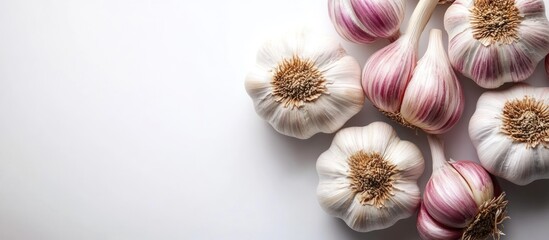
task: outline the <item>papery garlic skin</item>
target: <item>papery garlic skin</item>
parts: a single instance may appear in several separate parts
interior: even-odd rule
[[[518,85],[506,90],[485,92],[481,95],[477,103],[476,110],[469,121],[469,135],[477,151],[482,166],[491,173],[519,185],[526,185],[537,179],[549,179],[549,88],[537,88],[526,85]],[[507,116],[508,111],[504,113],[504,109],[515,108],[519,111],[520,107],[512,106],[505,108],[506,104],[521,103],[532,103],[522,113],[518,111],[518,116]],[[520,128],[529,129],[535,129],[537,125],[537,131],[533,137],[532,141],[523,141],[520,137],[528,137],[528,134],[521,133]],[[516,119],[517,129],[512,131],[514,125],[506,119]],[[514,136],[507,134],[511,131],[522,136]]]
[[[449,37],[449,56],[453,67],[467,77],[472,79],[480,86],[484,88],[496,88],[507,82],[519,82],[524,80],[532,74],[537,65],[549,51],[549,23],[547,19],[543,0],[456,0],[447,10],[444,17],[444,25]],[[484,15],[480,13],[484,11],[490,12]],[[486,16],[493,16],[493,19],[489,20]],[[507,6],[500,8],[496,6]]]
[[[316,166],[319,177],[319,184],[317,190],[317,197],[321,206],[328,214],[343,219],[349,227],[357,231],[364,232],[387,228],[401,219],[409,217],[413,214],[419,205],[420,199],[420,191],[417,185],[417,180],[424,171],[424,162],[420,151],[415,145],[407,141],[400,140],[391,126],[382,122],[375,122],[363,127],[353,127],[340,130],[336,135],[329,149],[319,156]],[[358,167],[353,161],[357,155],[372,156],[363,154],[377,154],[378,158],[365,160],[359,167],[361,174],[364,191],[357,191],[355,185],[356,177],[354,169]],[[366,165],[371,164],[375,167],[391,166],[391,168],[372,169]],[[369,184],[375,183],[382,187],[371,189]]]
[[[398,113],[402,103],[402,99],[408,83],[411,78],[414,67],[415,68],[417,60],[416,46],[405,39],[401,38],[375,53],[369,58],[364,67],[362,82],[365,94],[372,103],[375,106],[382,111],[388,113]]]
[[[490,235],[495,238],[503,233],[497,228],[507,217],[505,211],[507,202],[504,198],[505,194],[500,192],[497,182],[494,182],[489,173],[478,164],[470,161],[454,161],[446,162],[444,154],[442,141],[434,136],[429,136],[429,143],[431,147],[433,163],[433,170],[432,175],[425,187],[423,205],[418,215],[417,228],[422,239],[484,239]]]
[[[420,0],[410,18],[408,26],[404,34],[394,42],[374,53],[366,62],[363,70],[362,79],[362,84],[366,96],[372,103],[376,107],[386,115],[394,120],[401,122],[400,109],[406,88],[410,80],[417,61],[417,50],[419,38],[438,2],[437,0]]]
[[[361,110],[364,102],[364,96],[360,81],[360,68],[356,60],[347,54],[338,42],[334,39],[305,30],[301,30],[267,42],[259,49],[257,57],[257,64],[247,76],[245,82],[246,91],[253,100],[256,112],[259,116],[267,121],[280,133],[301,139],[307,139],[319,132],[330,133],[335,132],[349,119]]]
[[[440,240],[459,239],[462,235],[462,229],[448,227],[438,222],[432,217],[428,213],[424,204],[422,203],[419,210],[418,215],[417,224],[418,232],[421,238],[427,240]]]
[[[435,134],[439,134],[449,131],[458,121],[461,117],[464,106],[464,98],[460,84],[451,66],[445,49],[442,42],[442,32],[437,29],[431,30],[429,44],[425,54],[418,62],[411,79],[406,88],[400,112],[405,122],[421,129],[428,133]]]
[[[400,26],[404,16],[405,4],[405,0],[328,0],[329,16],[337,32],[344,38],[349,41],[357,43],[370,43],[374,41],[378,38],[387,38],[391,37],[399,32]]]

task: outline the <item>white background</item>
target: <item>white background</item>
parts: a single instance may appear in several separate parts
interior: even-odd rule
[[[319,134],[308,140],[298,140],[280,135],[254,113],[252,102],[244,90],[244,77],[254,64],[256,50],[267,35],[275,35],[290,26],[305,25],[337,37],[327,15],[326,0],[276,1],[102,0],[86,1],[54,0],[0,0],[0,239],[12,240],[27,239],[296,239],[417,239],[414,217],[399,222],[389,229],[367,233],[355,233],[341,221],[324,213],[317,203],[315,192],[318,179],[315,168],[316,157],[328,148],[334,135]],[[502,186],[508,192],[510,220],[505,223],[506,239],[546,239],[549,234],[546,221],[549,217],[549,180],[540,180],[522,188],[502,180]],[[461,77],[467,103],[462,119],[454,130],[444,135],[448,158],[478,160],[466,130],[478,96],[484,91],[468,79]],[[400,127],[391,122],[402,138],[417,143],[425,155],[427,168],[420,182],[423,187],[430,174],[430,156],[424,134]],[[367,102],[363,111],[349,121],[345,126],[362,126],[376,120],[389,122]],[[366,47],[344,42],[344,47],[363,64],[369,55],[388,43],[380,41]],[[536,86],[549,86],[541,65],[527,82]],[[426,29],[441,27],[445,6],[439,6]],[[406,0],[408,4],[407,20],[417,0]],[[424,52],[427,36],[424,32],[420,54]]]

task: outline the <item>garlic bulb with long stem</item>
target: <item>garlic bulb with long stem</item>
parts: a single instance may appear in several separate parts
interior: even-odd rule
[[[370,43],[379,38],[393,38],[398,37],[401,23],[404,17],[405,4],[405,0],[328,0],[329,16],[336,30],[342,37],[349,41],[357,43]]]
[[[382,122],[375,122],[363,127],[355,127],[342,129],[335,136],[330,148],[319,156],[316,166],[319,177],[317,192],[318,200],[321,206],[328,214],[343,219],[349,227],[357,231],[365,232],[389,227],[400,219],[410,217],[416,210],[420,201],[420,192],[416,181],[424,171],[424,161],[420,151],[415,145],[407,141],[400,140],[391,126]]]
[[[478,100],[476,110],[470,120],[469,125],[469,135],[476,150],[481,164],[491,173],[519,185],[525,185],[535,180],[549,178],[549,88],[537,88],[522,84],[503,91],[492,91],[483,93]]]
[[[447,162],[444,153],[442,141],[437,136],[429,135],[428,139],[432,154],[433,172],[425,188],[423,204],[418,215],[417,227],[421,237],[425,239],[460,239],[469,240],[484,239],[491,235],[496,239],[503,233],[499,229],[502,222],[507,219],[505,193],[501,193],[495,181],[479,164],[469,161],[455,161]]]
[[[336,40],[326,36],[315,34],[309,31],[301,30],[267,42],[260,49],[257,56],[257,64],[247,76],[245,82],[246,91],[253,100],[257,114],[267,121],[279,132],[286,135],[302,139],[306,139],[319,132],[332,133],[339,129],[345,122],[362,109],[364,98],[360,82],[360,68],[356,60],[350,56],[346,52]]]
[[[430,31],[429,44],[425,54],[418,62],[411,79],[406,88],[402,104],[400,111],[402,118],[405,123],[421,129],[428,133],[434,134],[438,134],[446,132],[452,128],[458,121],[461,117],[464,106],[464,98],[460,84],[451,66],[445,49],[442,42],[442,32],[436,28]]]
[[[484,88],[496,88],[507,82],[516,82],[523,81],[531,75],[539,62],[549,53],[549,23],[547,19],[543,0],[456,0],[447,10],[444,17],[444,24],[449,36],[449,54],[453,67],[467,77],[472,79],[480,86]]]
[[[413,12],[406,30],[404,34],[397,40],[373,54],[367,61],[364,67],[362,77],[362,85],[367,97],[372,103],[377,108],[389,117],[400,122],[401,117],[399,112],[406,87],[411,77],[417,61],[417,50],[419,38],[438,2],[437,0],[420,0]]]

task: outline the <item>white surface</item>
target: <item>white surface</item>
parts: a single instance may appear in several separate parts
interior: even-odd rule
[[[317,156],[329,147],[333,135],[319,134],[305,142],[280,135],[257,116],[243,86],[244,77],[255,61],[255,53],[264,36],[285,26],[304,23],[336,35],[328,19],[326,1],[312,0],[251,1],[109,0],[85,1],[53,0],[0,0],[0,239],[12,240],[27,239],[289,239],[417,239],[414,218],[401,221],[389,229],[368,233],[355,233],[341,221],[324,213],[317,203],[315,194],[317,182],[315,163]],[[549,217],[549,180],[541,180],[522,188],[502,181],[510,201],[509,212],[512,219],[505,223],[506,239],[546,239],[549,234],[546,221]],[[445,135],[448,158],[477,160],[465,129],[481,91],[471,80],[462,78],[467,104],[462,120],[454,130]],[[402,128],[391,122],[402,138],[419,144],[427,161],[427,170],[419,183],[424,185],[430,174],[430,157],[424,134]],[[387,43],[380,41],[364,47],[344,42],[344,47],[363,64],[369,55]],[[389,121],[367,104],[363,110],[345,126],[361,126],[376,120]],[[537,86],[549,86],[540,64],[535,74],[528,82]],[[445,7],[438,7],[427,29],[441,26]],[[408,17],[417,0],[408,0]],[[424,32],[423,43],[428,39]]]

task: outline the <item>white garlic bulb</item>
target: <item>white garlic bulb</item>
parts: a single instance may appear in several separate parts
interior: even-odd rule
[[[417,185],[417,180],[424,171],[424,161],[421,153],[415,145],[407,141],[400,140],[391,126],[382,122],[375,122],[363,127],[355,127],[343,129],[337,133],[329,149],[320,155],[316,165],[319,178],[319,184],[317,190],[317,195],[320,205],[328,214],[343,219],[349,227],[357,231],[365,232],[389,227],[400,219],[410,217],[419,206],[420,198],[420,191]]]
[[[464,107],[464,98],[460,84],[451,66],[445,49],[442,42],[442,32],[437,29],[432,29],[430,33],[429,44],[425,54],[418,62],[411,79],[406,88],[400,111],[404,124],[411,125],[432,134],[440,134],[448,131],[460,120]]]
[[[346,121],[361,110],[365,99],[360,82],[360,68],[356,60],[350,56],[346,52],[337,41],[329,37],[304,30],[293,32],[281,38],[269,41],[260,48],[257,57],[257,64],[245,79],[245,89],[254,102],[256,112],[279,132],[286,135],[302,139],[309,138],[319,132],[331,133],[341,128]]]
[[[444,24],[449,36],[449,55],[453,67],[467,77],[472,79],[480,86],[486,88],[496,88],[507,82],[517,82],[525,80],[532,74],[536,66],[549,52],[549,22],[546,17],[543,0],[456,0],[448,9],[444,17]]]
[[[378,38],[394,38],[398,37],[401,23],[404,17],[405,4],[405,0],[328,0],[328,6],[330,18],[337,32],[344,38],[349,41],[357,43],[370,43],[374,41]]]
[[[478,101],[476,110],[469,123],[469,134],[478,154],[479,159],[484,168],[493,174],[519,185],[525,185],[535,180],[549,178],[549,88],[537,88],[521,84],[503,91],[484,92]]]

